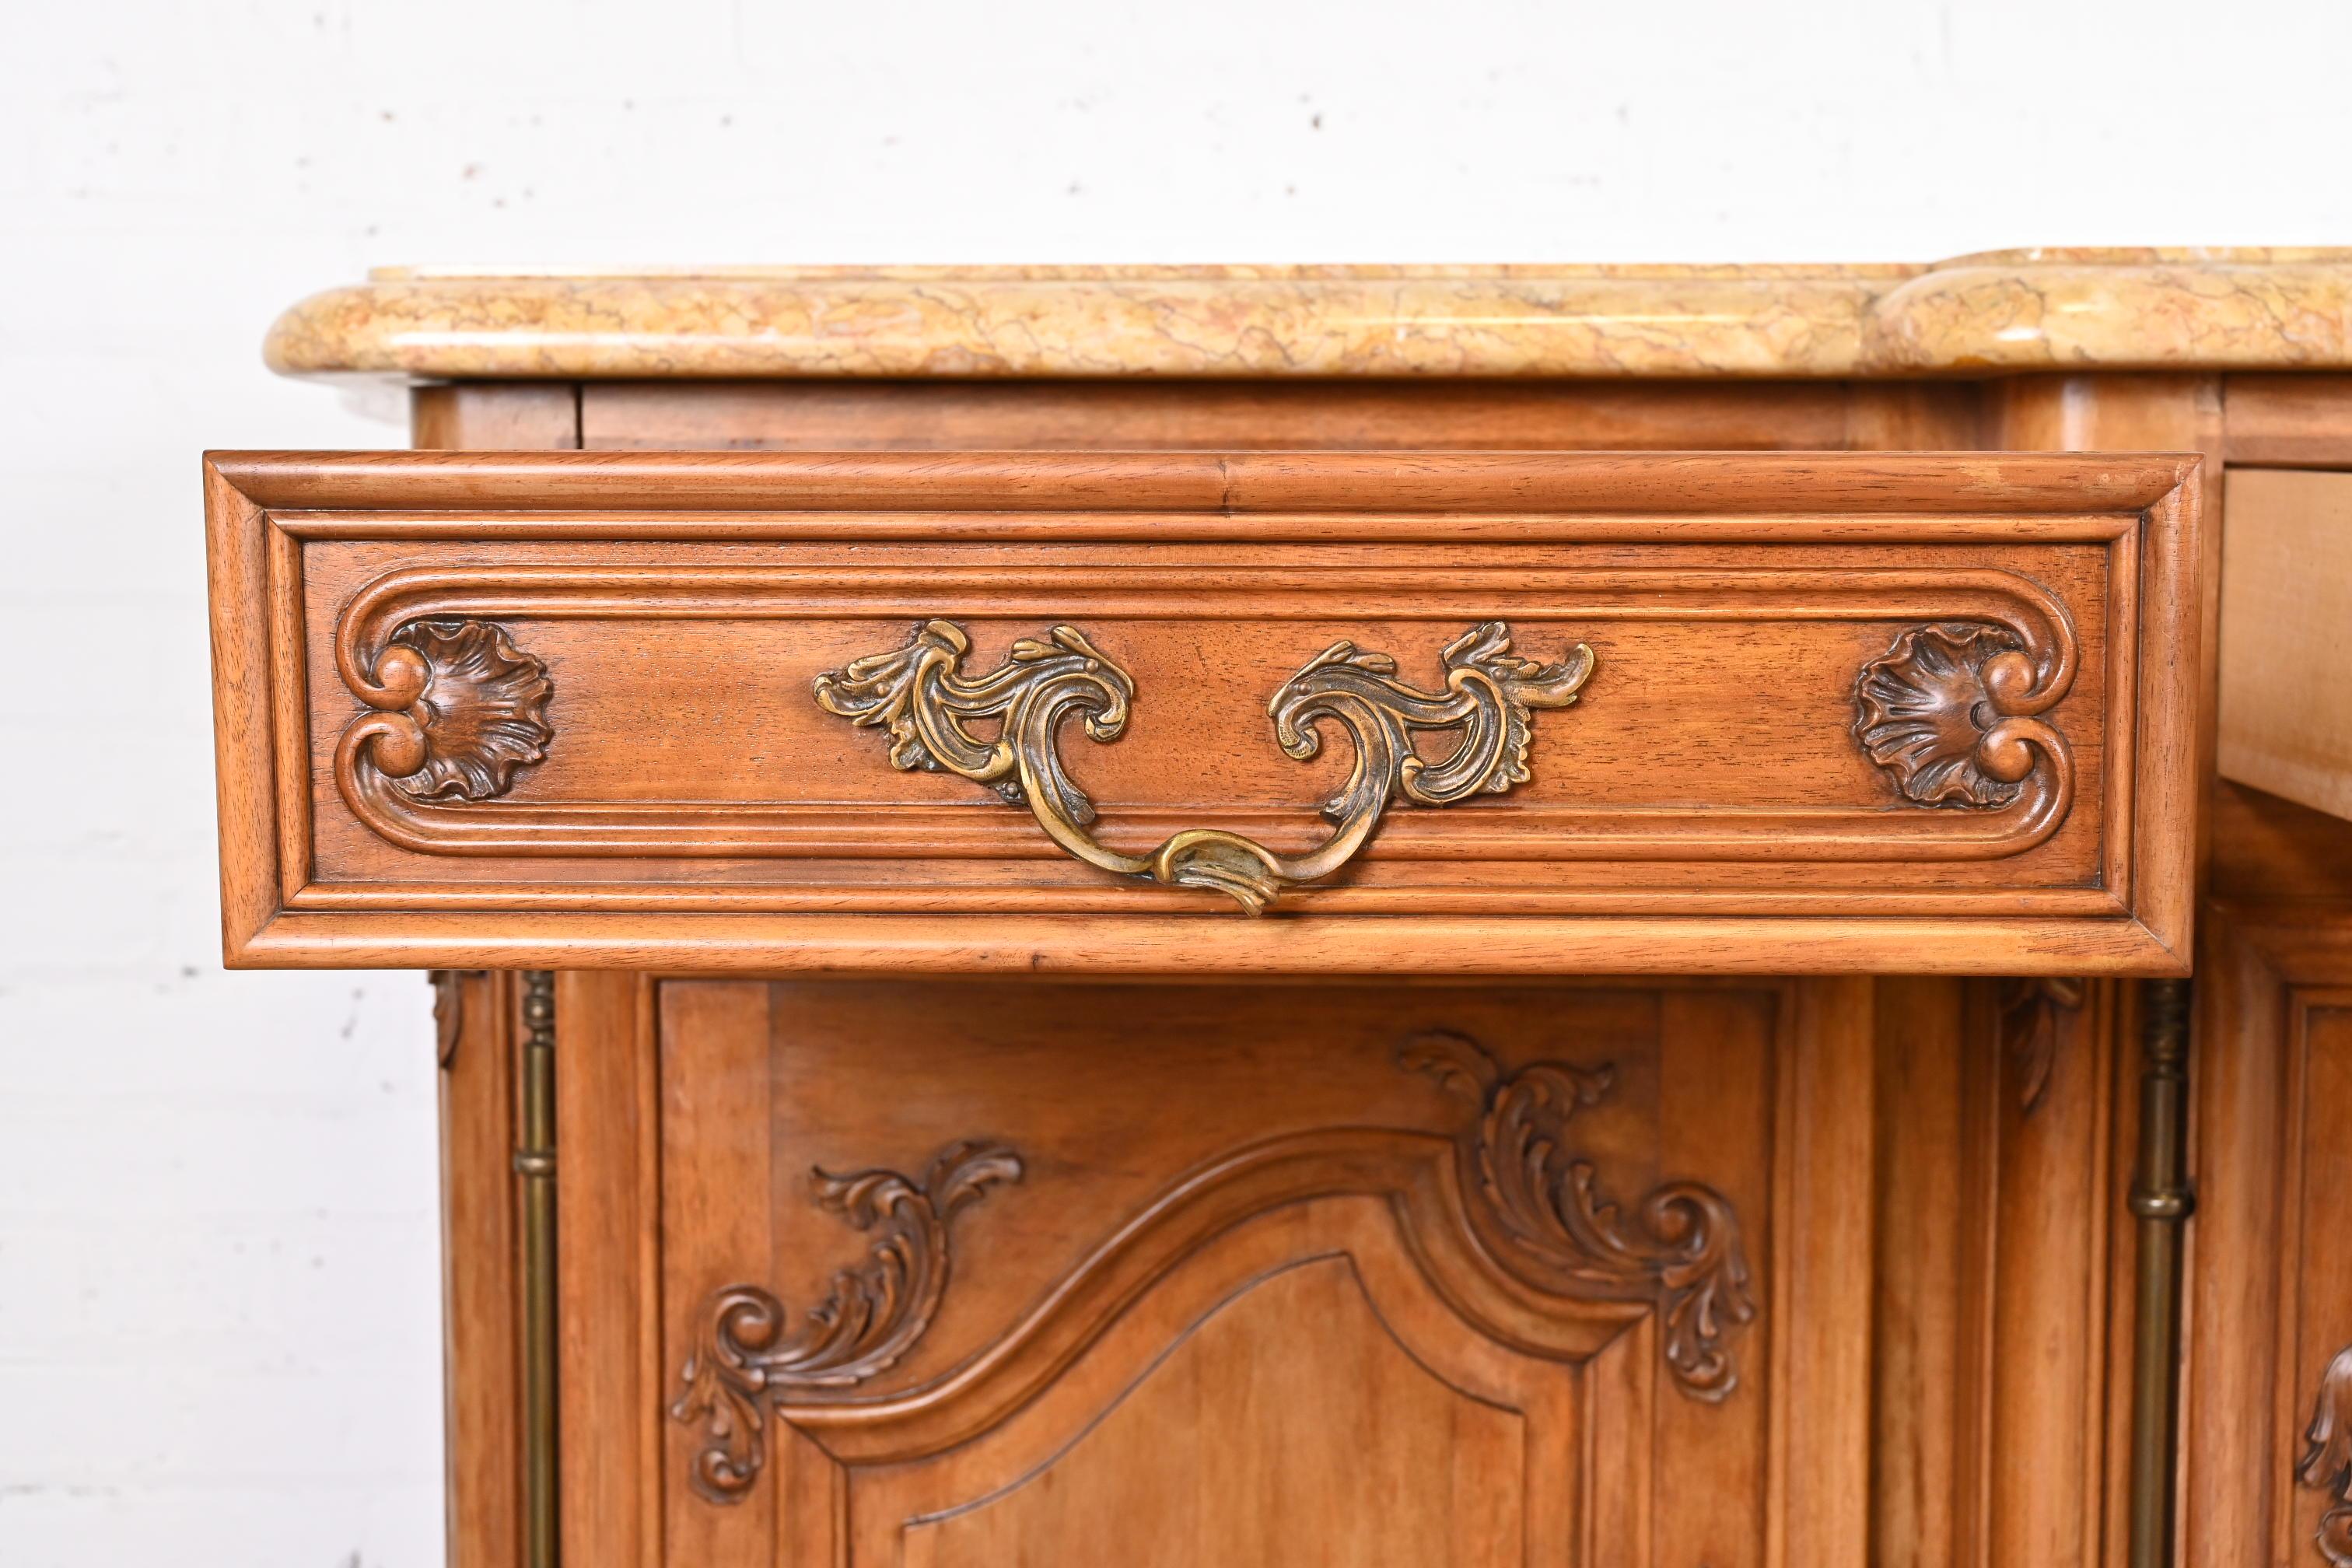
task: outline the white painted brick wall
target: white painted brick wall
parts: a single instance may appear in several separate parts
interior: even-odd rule
[[[396,0],[84,4],[14,7],[0,47],[0,1564],[419,1565],[441,1556],[433,1089],[425,986],[415,975],[226,974],[217,965],[197,453],[204,446],[397,446],[397,400],[273,381],[257,361],[261,331],[281,304],[380,262],[1919,258],[2011,243],[2352,242],[2351,100],[2341,89],[2352,11],[2340,4],[537,4]]]

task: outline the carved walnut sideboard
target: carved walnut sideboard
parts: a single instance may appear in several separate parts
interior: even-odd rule
[[[436,972],[443,1084],[451,1555],[460,1565],[1785,1567],[2352,1564],[2352,253],[2050,251],[1911,268],[783,270],[491,277],[399,270],[301,302],[272,331],[275,368],[410,384],[415,451],[215,453],[207,461],[226,958],[236,965],[412,965]]]

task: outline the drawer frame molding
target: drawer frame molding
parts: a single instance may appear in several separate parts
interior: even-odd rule
[[[555,858],[900,857],[930,852],[966,857],[1024,852],[959,806],[837,809],[779,802],[624,801],[560,798],[425,801],[393,787],[379,770],[358,769],[338,779],[344,804],[378,837],[421,855]],[[421,619],[654,621],[725,616],[790,618],[809,615],[811,597],[870,616],[928,623],[939,590],[1003,592],[1003,573],[950,565],[925,571],[678,564],[628,566],[532,563],[401,567],[371,581],[341,610],[334,635],[335,665],[348,684],[381,659],[397,630]],[[1454,570],[1444,605],[1479,616],[1504,595],[1528,596],[1562,616],[1620,626],[1695,620],[1813,625],[1938,616],[1936,625],[1984,628],[2071,679],[2078,637],[2063,602],[2030,578],[2001,568],[1816,570],[1751,564],[1725,570],[1657,569]],[[1591,861],[1654,855],[1676,858],[1852,863],[1888,859],[1989,861],[2027,854],[2061,827],[2073,795],[2053,786],[1981,811],[1916,810],[1913,803],[1804,808],[1580,805],[1528,809],[1514,819],[1518,836],[1538,835],[1547,853]],[[1215,590],[1114,568],[1030,567],[1024,596],[1006,606],[1051,616],[1072,593],[1112,590],[1117,614],[1155,616],[1297,614],[1317,602],[1429,619],[1440,613],[1403,595],[1412,574],[1258,565],[1228,573],[1248,585]],[[1475,851],[1395,831],[1382,838],[1390,860],[1445,861]],[[1140,811],[1121,821],[1176,834],[1184,823]],[[311,908],[340,908],[338,893],[319,889]],[[1282,832],[1283,818],[1267,815],[1264,832]]]
[[[1128,856],[1106,847],[1088,831],[1097,813],[1064,769],[1055,742],[1066,719],[1079,717],[1090,740],[1108,744],[1123,734],[1137,688],[1132,676],[1074,626],[1055,625],[1045,641],[1020,638],[1003,668],[970,678],[960,668],[971,641],[961,625],[937,618],[923,624],[902,648],[861,657],[812,683],[818,706],[861,727],[887,727],[893,768],[948,772],[995,789],[1009,804],[1026,804],[1047,836],[1077,859],[1114,874],[1228,894],[1250,915],[1262,914],[1284,889],[1319,880],[1339,870],[1364,847],[1392,799],[1439,807],[1528,782],[1534,710],[1571,707],[1598,662],[1583,643],[1549,665],[1512,654],[1509,626],[1497,618],[1475,625],[1443,648],[1445,690],[1427,692],[1396,679],[1397,660],[1341,638],[1282,683],[1267,707],[1285,753],[1303,762],[1320,752],[1319,719],[1338,721],[1355,742],[1356,758],[1346,785],[1321,810],[1335,829],[1322,846],[1292,857],[1230,830],[1180,829],[1146,856]],[[1452,755],[1433,763],[1414,751],[1413,732],[1458,735]],[[968,719],[1001,719],[999,738],[982,742],[964,727]]]

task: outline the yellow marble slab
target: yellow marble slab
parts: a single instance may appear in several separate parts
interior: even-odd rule
[[[2064,369],[2352,369],[2352,249],[2001,250],[1923,267],[1340,267],[738,268],[535,273],[394,268],[300,301],[274,323],[264,352],[285,374],[373,374],[417,378],[1315,376],[1676,377],[1882,376]]]

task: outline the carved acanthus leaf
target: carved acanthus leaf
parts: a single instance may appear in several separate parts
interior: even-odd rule
[[[2321,1513],[2314,1541],[2332,1568],[2352,1568],[2352,1346],[2338,1352],[2323,1372],[2313,1415],[2305,1434],[2306,1446],[2297,1468],[2297,1479],[2305,1486],[2331,1494],[2330,1505]]]
[[[1654,1300],[1662,1319],[1664,1353],[1674,1380],[1688,1395],[1713,1403],[1727,1396],[1738,1381],[1728,1342],[1756,1313],[1736,1215],[1725,1195],[1700,1182],[1669,1182],[1642,1195],[1628,1215],[1601,1192],[1595,1165],[1573,1151],[1569,1126],[1578,1112],[1599,1104],[1613,1088],[1613,1069],[1544,1061],[1507,1073],[1474,1040],[1448,1031],[1415,1035],[1400,1049],[1400,1064],[1432,1076],[1478,1110],[1456,1141],[1464,1178],[1522,1262],[1550,1280],[1613,1298]]]
[[[2085,982],[2071,977],[2008,978],[2000,982],[1999,1030],[2002,1050],[2016,1079],[2018,1100],[2023,1113],[2030,1115],[2038,1108],[2046,1094],[2060,1040],[2071,1027],[2085,999]]]
[[[682,1370],[683,1391],[668,1414],[683,1424],[701,1423],[705,1443],[694,1458],[691,1479],[697,1490],[714,1502],[737,1502],[747,1493],[764,1464],[763,1405],[782,1397],[853,1387],[895,1366],[931,1326],[950,1274],[950,1225],[954,1215],[1000,1183],[1018,1182],[1024,1171],[1019,1156],[1003,1145],[966,1141],[941,1151],[917,1183],[891,1170],[870,1170],[842,1175],[813,1172],[816,1201],[860,1231],[878,1231],[862,1264],[836,1274],[830,1294],[787,1336],[787,1310],[775,1295],[753,1284],[720,1288],[706,1303],[699,1342]]]
[[[436,1055],[439,1065],[445,1068],[451,1065],[461,1037],[464,972],[446,969],[429,971],[429,980],[434,992],[433,1006],[436,1037]]]

